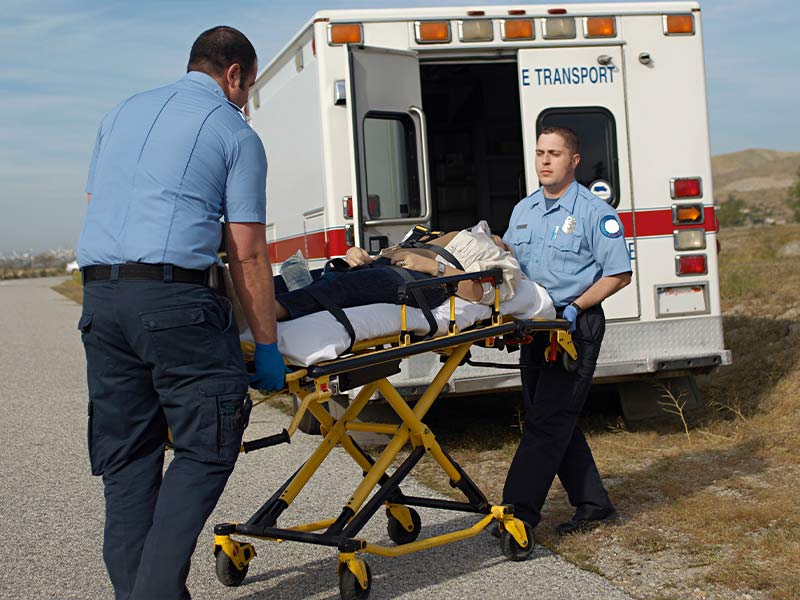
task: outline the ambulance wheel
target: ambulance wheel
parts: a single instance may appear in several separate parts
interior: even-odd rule
[[[577,360],[573,359],[566,351],[561,351],[561,361],[562,367],[567,373],[572,373],[576,371],[578,365]]]
[[[340,593],[342,600],[366,600],[369,596],[371,588],[371,579],[372,581],[371,571],[368,564],[364,562],[367,578],[367,585],[366,590],[362,588],[356,577],[346,566],[342,566],[341,572],[339,576],[339,583]]]
[[[532,552],[533,548],[533,529],[525,522],[525,531],[528,539],[528,543],[526,547],[520,546],[508,530],[502,531],[500,540],[502,552],[507,559],[514,561],[522,561],[528,558]]]
[[[230,587],[235,587],[241,585],[248,572],[249,564],[244,566],[241,570],[237,568],[228,556],[220,550],[216,556],[216,574],[219,581],[224,585]]]
[[[388,537],[394,542],[399,545],[411,543],[417,539],[421,530],[421,519],[419,515],[413,508],[408,508],[412,522],[412,528],[410,531],[405,528],[399,520],[394,517],[387,508],[387,515],[388,519],[387,526]]]

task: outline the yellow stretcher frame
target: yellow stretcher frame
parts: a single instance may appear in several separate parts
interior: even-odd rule
[[[301,401],[291,424],[282,434],[242,444],[245,452],[290,440],[307,410],[319,421],[323,439],[308,459],[247,522],[216,524],[214,544],[217,576],[224,585],[238,585],[244,580],[251,560],[257,555],[253,546],[233,539],[232,534],[274,541],[295,541],[337,547],[339,554],[337,567],[342,598],[368,598],[372,577],[367,563],[358,555],[364,553],[390,557],[399,556],[473,537],[495,522],[500,526],[502,551],[511,560],[523,560],[533,548],[530,528],[514,517],[511,505],[491,505],[483,493],[440,445],[423,419],[457,368],[466,360],[471,346],[502,347],[505,341],[529,342],[534,334],[549,334],[550,343],[544,359],[552,363],[560,353],[566,369],[578,358],[565,320],[517,320],[499,315],[497,293],[492,318],[463,331],[457,330],[451,301],[451,325],[446,336],[414,342],[405,330],[400,335],[353,344],[353,355],[301,369],[287,375],[288,390]],[[276,527],[279,516],[289,507],[334,448],[340,445],[363,471],[363,478],[337,517],[282,528]],[[431,351],[447,356],[441,368],[412,408],[388,380],[404,358]],[[464,494],[466,502],[404,495],[399,486],[426,453],[447,473],[452,486]],[[413,506],[468,512],[483,515],[473,526],[417,541],[422,521]],[[361,422],[356,420],[375,392],[379,392],[401,420],[400,424]],[[360,531],[381,507],[386,508],[389,536],[397,546],[376,545],[358,537]],[[338,379],[340,390],[363,386],[340,418],[336,420],[324,406],[333,394],[331,380]],[[379,433],[393,436],[377,458],[370,456],[348,434],[354,431]],[[388,471],[402,449],[410,442],[411,452],[390,476]]]

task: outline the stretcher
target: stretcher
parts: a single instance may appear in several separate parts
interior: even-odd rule
[[[496,521],[501,533],[500,543],[503,554],[511,560],[523,560],[533,551],[532,532],[524,522],[515,518],[512,505],[494,505],[442,447],[423,420],[458,366],[467,362],[472,345],[494,348],[530,343],[536,335],[549,335],[544,361],[570,370],[578,358],[564,319],[520,319],[501,314],[497,286],[503,272],[494,270],[436,279],[436,284],[448,286],[450,319],[444,335],[418,336],[409,331],[407,301],[414,287],[430,284],[425,281],[410,282],[400,287],[400,332],[393,335],[356,342],[348,355],[296,369],[287,375],[287,391],[297,397],[300,405],[289,427],[280,434],[242,443],[243,453],[289,441],[307,410],[319,421],[323,440],[298,470],[245,523],[224,522],[215,526],[214,550],[218,580],[229,587],[241,584],[256,553],[254,545],[231,537],[236,536],[274,541],[294,541],[337,548],[339,587],[343,599],[368,598],[372,582],[371,570],[361,555],[399,556],[473,537]],[[337,516],[313,522],[278,527],[281,518],[331,452],[340,446],[362,470],[364,476]],[[430,351],[441,355],[442,366],[413,408],[387,379],[400,371],[400,363],[406,358]],[[405,495],[400,486],[427,452],[447,475],[452,486],[463,494],[463,501]],[[495,301],[488,318],[463,329],[456,324],[455,287],[463,279],[476,279],[495,285]],[[465,512],[477,515],[477,520],[471,527],[419,540],[422,524],[415,507]],[[401,424],[362,422],[357,418],[377,391],[399,417]],[[386,511],[388,536],[395,546],[380,545],[358,537],[362,529],[382,507]],[[371,432],[392,436],[378,456],[372,456],[349,435],[353,432]],[[361,388],[344,413],[336,420],[325,406],[332,396],[334,381],[339,391]],[[390,472],[399,454],[409,444],[411,448],[407,457]]]

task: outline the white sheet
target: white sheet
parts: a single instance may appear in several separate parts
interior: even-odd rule
[[[349,337],[343,326],[326,310],[293,320],[278,323],[278,342],[281,353],[291,365],[307,366],[326,360],[334,359],[348,347]],[[343,309],[355,330],[357,342],[400,332],[400,306],[393,304],[373,304]],[[551,298],[540,285],[524,279],[518,286],[512,299],[500,305],[501,314],[523,319],[536,318],[548,319],[556,317]],[[476,304],[456,298],[456,321],[459,329],[463,329],[480,320],[491,317],[491,307],[481,304]],[[421,310],[409,307],[407,314],[409,329],[419,334],[427,333],[429,326]],[[449,320],[449,301],[432,311],[439,325],[439,334],[446,333]],[[250,331],[242,333],[242,339],[252,341]]]

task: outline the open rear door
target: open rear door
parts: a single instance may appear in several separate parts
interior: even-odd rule
[[[640,315],[636,267],[635,238],[630,170],[623,62],[621,48],[617,46],[591,46],[593,47],[524,49],[518,52],[518,63],[526,178],[529,194],[539,188],[535,167],[536,134],[542,127],[559,125],[574,129],[581,142],[581,162],[576,172],[577,180],[617,209],[625,228],[633,274],[633,283],[602,303],[608,319],[633,319]]]
[[[424,114],[421,109],[421,91],[418,59],[415,52],[351,46],[349,50],[349,70],[350,108],[354,138],[353,175],[356,187],[353,205],[355,221],[358,225],[355,242],[373,253],[390,244],[397,243],[414,224],[429,221],[429,188]]]

